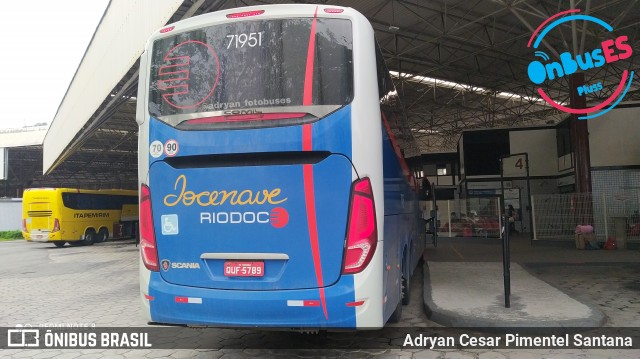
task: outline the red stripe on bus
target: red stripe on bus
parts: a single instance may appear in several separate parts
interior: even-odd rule
[[[319,245],[315,200],[313,176],[313,165],[306,163],[303,167],[303,175],[305,199],[310,242],[313,261],[316,277],[319,288],[319,293],[325,318],[328,319],[322,273]],[[304,124],[302,131],[302,137],[303,151],[312,151],[312,124]]]
[[[313,78],[314,62],[314,58],[316,27],[317,12],[318,6],[316,8],[312,22],[309,41],[307,57],[305,75],[303,98],[303,106],[308,106],[313,104]]]
[[[302,150],[305,151],[312,151],[312,124],[304,124],[302,128]]]

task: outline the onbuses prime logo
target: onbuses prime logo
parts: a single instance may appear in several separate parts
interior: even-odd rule
[[[534,84],[541,85],[547,80],[552,81],[575,73],[580,70],[585,71],[602,67],[618,61],[627,59],[632,56],[633,51],[626,36],[622,35],[615,38],[608,39],[601,42],[600,46],[582,54],[572,54],[568,52],[564,52],[559,55],[559,61],[550,61],[550,57],[542,51],[535,51],[533,55],[541,59],[532,61],[528,66],[528,77]],[[611,110],[624,98],[632,82],[634,71],[624,70],[617,86],[609,98],[597,105],[588,108],[580,109],[570,108],[556,102],[548,95],[542,87],[537,88],[537,92],[545,101],[558,110],[572,114],[583,115],[579,119],[584,120],[597,117]],[[537,49],[547,34],[559,25],[572,21],[590,21],[610,32],[614,32],[612,26],[605,22],[592,16],[577,14],[580,9],[572,9],[555,14],[541,24],[533,33],[526,47]],[[595,82],[581,85],[576,89],[579,95],[582,96],[604,90],[602,82]]]

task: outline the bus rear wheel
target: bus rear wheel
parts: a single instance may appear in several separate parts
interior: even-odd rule
[[[95,243],[96,239],[96,235],[95,230],[91,229],[90,229],[86,231],[84,238],[82,242],[85,245],[92,245]]]
[[[56,247],[60,248],[64,246],[66,242],[64,241],[56,241],[54,242],[53,242]]]
[[[108,230],[105,228],[101,228],[103,229],[100,229],[96,237],[95,242],[96,243],[100,243],[105,241],[108,239],[109,233],[108,235]]]

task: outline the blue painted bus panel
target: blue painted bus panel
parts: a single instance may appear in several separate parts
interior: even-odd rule
[[[206,289],[183,286],[167,283],[158,272],[152,272],[149,293],[154,299],[150,301],[151,319],[156,322],[165,323],[178,323],[194,325],[227,326],[234,327],[243,326],[313,328],[342,328],[353,329],[356,325],[356,308],[345,304],[354,301],[354,284],[352,275],[341,276],[339,282],[325,288],[324,292],[327,306],[327,318],[321,305],[307,306],[292,305],[291,301],[298,302],[311,300],[319,303],[319,289],[261,291]]]
[[[194,168],[174,168],[164,161],[166,153],[151,163],[149,176],[157,244],[162,277],[168,282],[180,285],[207,288],[258,290],[313,288],[331,285],[340,279],[352,174],[351,164],[350,107],[348,106],[312,124],[313,150],[337,152],[312,166],[313,185],[320,263],[316,265],[312,254],[303,171],[304,164],[256,166]],[[302,147],[302,126],[290,126],[256,130],[216,131],[180,131],[152,118],[150,142],[174,140],[180,144],[176,157],[212,153],[216,154],[270,151],[300,151]],[[289,259],[264,259],[264,276],[238,278],[224,275],[224,262],[235,258],[201,258],[220,253],[248,253],[285,254]]]
[[[164,162],[155,162],[150,169],[150,185],[158,251],[160,261],[168,261],[169,268],[160,273],[170,283],[199,287],[229,289],[260,290],[306,288],[318,287],[310,243],[302,165],[258,166],[185,169],[175,169]],[[351,180],[351,164],[344,156],[332,155],[313,166],[315,191],[319,195],[315,198],[323,285],[328,285],[337,281],[340,275],[348,209]],[[289,256],[289,260],[264,260],[265,269],[263,277],[243,278],[224,276],[224,260],[235,258],[213,259],[200,259],[205,253],[277,253]]]
[[[216,131],[181,131],[151,117],[149,142],[159,141],[162,145],[171,140],[177,141],[178,147],[177,157],[181,156],[215,154],[302,151],[302,126],[287,126],[268,128]],[[348,105],[313,123],[313,151],[326,151],[351,157],[351,105]],[[167,156],[163,152],[158,158],[149,157],[149,163],[162,160]]]
[[[409,278],[416,262],[415,257],[420,257],[421,251],[417,252],[411,250],[421,238],[418,234],[420,219],[420,213],[417,204],[417,193],[410,187],[407,179],[403,173],[401,165],[388,133],[383,127],[383,144],[384,204],[385,208],[384,225],[384,264],[390,269],[384,272],[384,294],[387,299],[384,308],[384,318],[388,319],[396,308],[397,304],[401,299],[401,273],[404,266],[407,270]],[[406,263],[402,263],[403,254],[406,250]]]

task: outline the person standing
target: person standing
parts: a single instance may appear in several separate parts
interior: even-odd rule
[[[516,211],[513,205],[509,204],[508,206],[507,213],[507,221],[508,219],[510,233],[517,233],[515,227]]]

